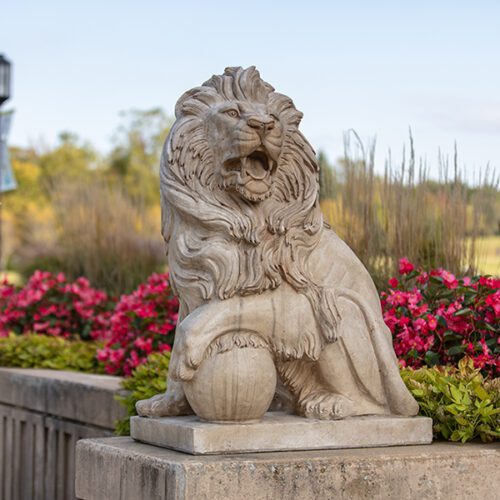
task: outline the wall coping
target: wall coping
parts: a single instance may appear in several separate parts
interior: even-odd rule
[[[114,399],[114,395],[122,390],[120,386],[121,378],[113,376],[43,369],[8,368],[0,367],[0,403],[41,413],[113,430],[115,421],[124,417],[126,413],[124,408]]]

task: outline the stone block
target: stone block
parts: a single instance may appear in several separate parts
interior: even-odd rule
[[[131,436],[139,441],[192,454],[245,453],[267,451],[284,451],[392,446],[403,445],[428,444],[432,442],[432,419],[423,417],[370,416],[349,418],[342,420],[313,420],[279,412],[268,412],[260,422],[249,424],[242,423],[218,424],[202,421],[196,416],[157,418],[131,417]]]
[[[399,447],[221,455],[196,456],[140,443],[128,438],[107,438],[80,441],[77,445],[77,463],[76,494],[82,500],[134,500],[143,499],[166,500],[235,500],[239,499],[258,500],[314,500],[333,499],[348,500],[363,499],[426,500],[473,499],[490,500],[496,499],[500,490],[500,449],[499,445],[444,443]]]

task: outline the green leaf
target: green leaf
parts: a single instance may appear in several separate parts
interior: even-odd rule
[[[450,413],[454,415],[458,415],[460,414],[460,410],[454,405],[453,404],[451,405],[446,406],[446,408],[448,411]]]
[[[453,346],[446,351],[448,355],[452,356],[453,355],[459,354],[464,352],[466,347],[465,345],[455,345],[457,346]]]
[[[464,416],[460,415],[456,415],[455,418],[456,421],[461,425],[465,426],[470,425],[470,423]]]
[[[437,322],[441,327],[445,328],[447,327],[447,323],[446,319],[442,316],[440,315],[436,315],[436,318]]]
[[[425,362],[427,366],[431,367],[436,365],[440,363],[440,358],[439,354],[430,350],[426,352],[425,357]]]
[[[488,394],[482,386],[478,384],[475,384],[473,388],[474,393],[483,401],[488,399],[489,398]]]
[[[447,330],[444,334],[445,341],[446,340],[457,340],[462,338],[462,336],[450,330]]]

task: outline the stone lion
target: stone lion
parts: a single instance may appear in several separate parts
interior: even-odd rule
[[[255,68],[232,67],[183,95],[176,104],[176,120],[164,147],[161,164],[162,232],[168,247],[168,261],[172,284],[180,302],[179,322],[171,360],[167,392],[136,404],[138,413],[144,417],[192,414],[181,383],[191,380],[213,344],[253,342],[257,336],[271,348],[280,380],[292,395],[296,413],[306,417],[328,419],[367,414],[415,415],[419,408],[401,380],[389,330],[384,323],[377,291],[366,269],[347,245],[325,224],[318,201],[319,169],[313,149],[298,129],[302,116],[290,98],[274,91],[273,87],[263,81]]]

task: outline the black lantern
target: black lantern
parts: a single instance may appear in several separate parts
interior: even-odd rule
[[[0,106],[7,100],[10,98],[11,84],[11,63],[0,53]]]

